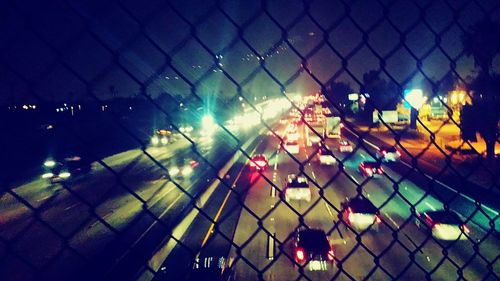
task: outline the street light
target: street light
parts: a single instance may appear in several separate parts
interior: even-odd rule
[[[410,121],[410,128],[415,129],[417,128],[416,124],[416,120],[418,116],[418,112],[425,102],[427,98],[423,96],[423,91],[420,89],[408,89],[404,91],[405,108],[411,108]]]

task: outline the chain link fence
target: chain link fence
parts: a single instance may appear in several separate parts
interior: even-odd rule
[[[153,1],[145,3],[129,1],[58,2],[10,1],[1,2],[0,82],[2,93],[3,171],[0,198],[0,280],[425,280],[498,280],[500,274],[498,228],[498,131],[499,4],[494,1]]]

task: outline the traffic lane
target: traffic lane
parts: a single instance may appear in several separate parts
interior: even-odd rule
[[[249,191],[245,202],[246,206],[256,214],[257,218],[251,213],[246,210],[242,210],[234,242],[238,245],[243,246],[240,258],[235,261],[237,280],[258,280],[257,270],[265,270],[264,275],[265,280],[291,280],[300,276],[299,272],[293,269],[293,256],[291,252],[290,236],[300,224],[299,216],[303,215],[304,223],[314,227],[329,229],[331,225],[331,218],[321,219],[329,216],[325,205],[318,203],[296,202],[285,203],[280,197],[278,192],[273,195],[272,190],[275,188],[261,178]],[[289,155],[283,152],[277,155],[282,159],[276,170],[279,179],[285,179],[289,173],[299,174],[299,165],[293,160],[289,160]],[[333,277],[333,271],[314,273],[306,273],[311,277],[320,280]],[[313,201],[320,197],[313,188]],[[284,182],[278,180],[277,187],[281,189]],[[296,155],[299,161],[304,161],[302,155]],[[269,248],[274,248],[274,255],[269,254]],[[275,249],[273,246],[274,236],[277,240]],[[259,220],[263,220],[260,226]]]
[[[384,163],[385,173],[384,180],[374,180],[362,178],[357,170],[358,163],[371,157],[362,148],[353,153],[349,160],[343,163],[347,169],[352,171],[352,175],[361,183],[369,183],[362,188],[367,191],[368,198],[372,194],[376,194],[381,189],[386,192],[384,200],[380,200],[380,205],[390,197],[387,196],[397,193],[396,197],[387,205],[383,207],[393,213],[398,213],[404,219],[412,216],[410,204],[414,205],[419,212],[443,209],[444,205],[441,201],[435,198],[436,194],[428,194],[421,188],[411,181],[407,179],[407,175],[403,176],[392,170],[389,165]],[[448,203],[451,209],[460,213],[466,217],[471,216],[470,227],[475,229],[474,233],[479,234],[471,238],[476,240],[481,239],[487,231],[484,231],[485,227],[492,221],[484,212],[478,212],[476,206],[461,196],[455,196],[454,200]],[[423,184],[432,185],[427,179]],[[483,221],[483,223],[476,225],[477,221]],[[396,202],[398,206],[391,207]],[[479,225],[483,230],[477,229]],[[343,156],[338,156],[340,160]]]
[[[390,200],[381,208],[381,214],[398,229],[405,219],[412,218],[410,206],[403,198],[415,198],[415,201],[421,197],[413,197],[408,194],[397,195],[391,199],[390,196],[394,194],[394,189],[392,189],[392,182],[384,178],[380,179],[369,179],[362,188],[364,195],[372,200],[376,206],[380,207],[386,200]],[[458,261],[467,261],[475,255],[471,247],[474,243],[468,243],[465,241],[459,241],[452,246],[449,256]],[[438,257],[442,249],[439,245],[434,245],[430,244],[428,250],[424,247],[422,255],[417,255],[422,261],[428,271],[432,270],[433,265],[430,261],[431,257]],[[474,278],[479,278],[486,268],[479,258],[471,260],[471,264],[465,272],[467,276]],[[413,244],[417,244],[412,237],[414,233],[419,233],[419,231],[415,232],[412,220],[409,225],[405,226],[404,236]],[[428,195],[419,205],[426,205],[426,209],[433,208],[433,205],[442,205],[440,202]],[[446,263],[437,271],[436,275],[442,274],[445,278],[450,270],[456,273],[456,269]],[[400,185],[402,185],[409,191],[419,190],[418,187],[407,181],[403,181]],[[491,244],[494,249],[498,249],[498,244],[489,236],[486,241],[481,242]],[[494,259],[494,251],[487,251],[485,256],[490,256],[490,261]],[[360,182],[366,181],[363,177],[359,178],[359,172],[355,177]],[[392,173],[392,178],[397,178],[397,174],[390,171],[385,171]],[[354,176],[357,171],[351,171]],[[476,240],[472,235],[471,239]],[[347,165],[355,167],[357,165]],[[480,230],[476,229],[473,232]],[[410,249],[415,247],[409,247]]]
[[[398,172],[414,182],[422,183],[422,190],[428,190],[432,191],[434,195],[440,198],[444,202],[450,201],[450,207],[466,217],[473,215],[472,220],[487,231],[494,226],[496,231],[500,231],[500,223],[497,223],[500,219],[497,211],[484,205],[479,205],[475,203],[475,200],[461,193],[460,194],[455,190],[436,182],[430,184],[430,179],[421,173],[420,171],[425,169],[422,165],[421,161],[419,161],[419,170],[415,171],[412,167],[404,162],[405,161],[410,162],[407,155],[403,150],[402,155],[403,160],[391,163],[383,163],[387,166]],[[495,206],[497,202],[491,202],[490,198],[485,198],[484,194],[477,194],[478,198],[481,198],[493,206]],[[376,151],[372,144],[365,143],[364,146],[373,153]],[[436,171],[434,178],[437,180],[441,180],[443,171]],[[485,193],[476,188],[471,188],[467,191],[473,194],[478,192],[481,193]],[[456,186],[467,184],[471,183],[458,182],[456,179],[452,179]],[[356,138],[352,134],[348,134],[351,139]],[[480,212],[475,212],[480,208]]]
[[[245,156],[241,156],[240,163],[231,168],[230,179],[235,182],[232,187],[234,191],[229,191],[226,187],[221,185],[217,189],[217,194],[212,195],[204,210],[206,216],[202,215],[197,216],[191,225],[196,225],[196,227],[190,227],[187,232],[182,238],[180,243],[174,248],[162,266],[162,276],[164,275],[174,279],[177,277],[184,276],[189,273],[192,268],[194,259],[193,254],[194,252],[199,259],[200,263],[200,268],[204,266],[205,257],[227,257],[231,243],[226,238],[232,239],[247,190],[260,175],[258,172],[249,170],[248,165],[249,161]],[[271,166],[277,159],[275,156],[278,141],[275,139],[270,146],[266,138],[261,138],[253,151],[247,151],[247,154],[251,157],[257,154],[263,154],[267,155]],[[282,126],[277,126],[276,133],[282,132]],[[270,178],[268,171],[264,171],[262,175]],[[183,260],[182,264],[186,267],[179,267],[179,260]],[[217,224],[212,223],[213,220],[219,220]],[[241,171],[236,175],[233,171]],[[274,150],[274,154],[270,152]],[[269,145],[269,152],[267,149]]]
[[[68,233],[73,233],[73,243],[78,244],[73,247],[78,247],[81,252],[86,253],[93,250],[96,241],[101,247],[110,235],[113,239],[113,232],[109,230],[109,225],[105,226],[100,222],[95,219],[95,215],[91,215],[88,207],[78,199],[70,196],[66,198],[72,199],[72,202],[62,201],[68,203],[58,208],[48,208],[46,212],[42,213],[42,218],[56,228],[57,232]],[[104,223],[110,223],[115,229],[122,229],[136,214],[142,210],[142,206],[138,200],[132,197],[129,193],[125,192],[123,196],[114,201],[108,200],[111,203],[101,205],[97,208],[96,212],[98,216],[104,219]],[[55,237],[42,226],[38,226],[37,221],[33,219],[33,222],[28,222],[23,228],[30,227],[29,230],[30,235],[24,235],[31,238],[21,244],[28,249],[33,249],[34,257],[50,257],[50,251],[47,251],[46,255],[37,255],[36,249],[44,249],[43,245],[36,245],[37,241],[45,241],[48,235],[50,239],[44,245],[51,245],[50,240],[57,244]],[[133,186],[141,188],[138,182],[128,182]],[[82,225],[82,221],[88,220],[89,218],[94,221]],[[77,230],[82,227],[84,231],[74,234],[74,230]],[[99,183],[101,186],[107,182],[101,179]],[[61,212],[67,214],[67,216],[60,216]],[[30,241],[34,241],[35,245],[31,245]],[[80,214],[90,214],[87,217]],[[17,233],[9,236],[15,237]],[[35,227],[30,225],[35,223]],[[77,246],[81,245],[81,249]]]
[[[382,220],[386,222],[379,225],[378,231],[359,232],[359,230],[350,228],[342,220],[336,230],[341,233],[341,240],[334,243],[337,247],[337,257],[341,258],[343,262],[343,267],[349,274],[357,279],[362,278],[366,278],[368,270],[376,265],[376,259],[383,270],[379,270],[370,278],[381,279],[393,279],[397,276],[403,279],[411,279],[413,280],[425,278],[425,273],[420,267],[430,272],[433,264],[427,261],[432,254],[426,249],[417,252],[415,243],[409,235],[415,230],[406,228],[398,232],[397,240],[393,238],[395,229],[397,229],[394,221],[388,214],[381,210]],[[353,183],[346,175],[342,174],[325,187],[325,197],[327,201],[332,203],[335,207],[340,208],[340,203],[343,199],[354,197],[359,193],[356,190],[357,184]],[[447,277],[450,272],[456,272],[456,267],[455,269],[447,267],[449,265],[444,265],[432,276],[438,279]],[[329,180],[327,173],[318,173],[318,180],[326,182]],[[411,252],[416,252],[416,260],[421,266],[412,263]],[[337,219],[338,211],[331,207],[332,211]],[[373,201],[376,206],[378,201],[369,197]],[[359,268],[365,269],[365,273],[361,270],[355,270]],[[368,197],[366,193],[362,191],[364,195]],[[322,167],[317,167],[318,171]]]
[[[247,165],[243,155],[239,162],[232,167],[225,180],[225,184],[220,184],[205,206],[202,210],[191,223],[186,233],[182,236],[177,244],[162,265],[161,273],[165,278],[160,277],[155,280],[179,280],[183,277],[193,275],[189,278],[194,278],[198,271],[195,267],[195,262],[199,260],[199,271],[203,272],[203,267],[207,265],[205,258],[211,259],[227,258],[233,235],[245,195],[246,189],[249,188],[252,173],[247,169]],[[207,280],[211,280],[208,276],[204,276]]]
[[[342,262],[344,270],[349,274],[358,278],[366,278],[369,270],[366,268],[373,268],[376,259],[384,268],[375,272],[371,278],[380,279],[390,279],[401,274],[401,270],[405,268],[411,261],[408,257],[408,253],[407,248],[413,246],[409,243],[397,243],[393,246],[392,228],[385,224],[379,224],[377,232],[375,229],[364,232],[350,227],[344,221],[339,219],[340,215],[341,203],[347,198],[351,198],[357,196],[360,191],[366,196],[368,195],[362,190],[357,189],[358,185],[353,180],[349,173],[339,173],[338,165],[328,166],[319,165],[318,161],[313,161],[306,172],[311,174],[316,171],[316,180],[323,190],[324,197],[323,202],[326,206],[333,219],[332,225],[338,224],[336,228],[331,230],[338,232],[340,239],[334,241],[337,251],[337,256]],[[422,277],[421,272],[415,268],[410,268],[401,275],[405,278],[409,278]],[[359,270],[361,267],[366,271]],[[380,256],[380,258],[375,259],[376,256]]]
[[[15,219],[19,219],[28,214],[26,205],[30,205],[35,208],[45,207],[48,201],[53,201],[65,194],[60,194],[61,188],[61,184],[51,184],[47,179],[38,179],[27,184],[12,189],[1,198],[2,223]],[[128,151],[103,159],[103,162],[107,164],[114,170],[118,172],[124,171],[132,167],[143,158],[143,152],[137,149]],[[77,185],[84,181],[105,176],[111,176],[110,172],[97,162],[93,163],[93,170],[88,174],[76,179],[74,183]],[[172,149],[168,148],[161,151],[152,154],[156,157],[169,157],[175,153],[171,150],[181,149],[186,146],[177,146]],[[99,193],[101,190],[92,189],[92,192]],[[21,197],[16,199],[16,196]],[[74,184],[67,184],[73,186]]]

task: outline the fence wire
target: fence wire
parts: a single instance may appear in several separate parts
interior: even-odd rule
[[[498,131],[498,28],[499,4],[495,1],[258,1],[153,1],[149,3],[126,1],[83,3],[62,0],[49,3],[5,1],[1,4],[4,39],[0,45],[3,130],[7,163],[0,196],[0,280],[378,280],[498,280],[500,274],[498,228],[498,165],[494,147],[499,145]],[[305,188],[293,188],[292,173],[310,184]],[[307,234],[321,228],[309,241]]]

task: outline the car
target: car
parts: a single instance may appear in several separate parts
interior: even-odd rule
[[[327,148],[319,148],[317,153],[318,161],[319,161],[321,165],[333,165],[337,163],[337,161],[335,157],[333,155],[331,151]]]
[[[359,230],[364,230],[369,229],[378,230],[378,227],[381,222],[380,214],[378,209],[374,205],[368,198],[361,196],[356,196],[358,197],[351,198],[346,201],[341,203],[341,216],[343,221],[348,224],[352,227]]]
[[[438,210],[436,211],[423,212],[422,214],[418,212],[416,213],[417,217],[415,221],[416,226],[421,229],[424,229],[431,232],[432,236],[440,240],[465,240],[470,233],[470,230],[464,222],[457,213],[451,210]]]
[[[376,161],[364,161],[362,162],[361,162],[358,168],[361,174],[367,177],[371,177],[373,178],[378,177],[382,175],[384,171],[382,167],[380,162]]]
[[[376,157],[382,161],[387,162],[394,162],[396,161],[401,157],[401,153],[398,151],[396,147],[381,147],[376,153]]]
[[[334,251],[324,230],[301,227],[296,230],[293,239],[293,249],[294,263],[295,267],[301,267],[305,270],[312,271],[323,271],[332,270],[334,266],[334,257],[335,259]]]
[[[344,139],[341,139],[339,142],[339,151],[342,152],[353,152],[353,148],[352,144],[348,141]]]
[[[168,169],[168,174],[170,177],[174,177],[180,179],[189,177],[193,172],[195,168],[199,166],[199,162],[195,160],[190,160],[180,159],[171,164]]]
[[[249,164],[252,169],[260,170],[264,170],[268,168],[269,167],[269,163],[267,158],[266,156],[262,154],[257,154],[259,155],[256,155],[251,159]]]
[[[151,144],[155,146],[161,145],[165,145],[169,144],[172,140],[172,131],[164,129],[159,129],[155,131],[153,136],[151,139]]]
[[[90,172],[92,168],[90,162],[86,160],[79,156],[70,156],[72,157],[67,157],[60,160],[52,159],[52,158],[45,161],[43,165],[45,171],[41,178],[49,179],[51,183],[55,183],[64,182],[82,175],[86,174]]]
[[[298,176],[294,174],[289,174],[284,188],[285,197],[285,201],[288,202],[292,200],[304,200],[310,203],[311,199],[311,190],[307,180],[304,176]]]
[[[285,139],[284,149],[289,152],[287,153],[294,154],[298,154],[300,150],[298,141],[294,140],[291,140],[287,139],[286,141]]]

